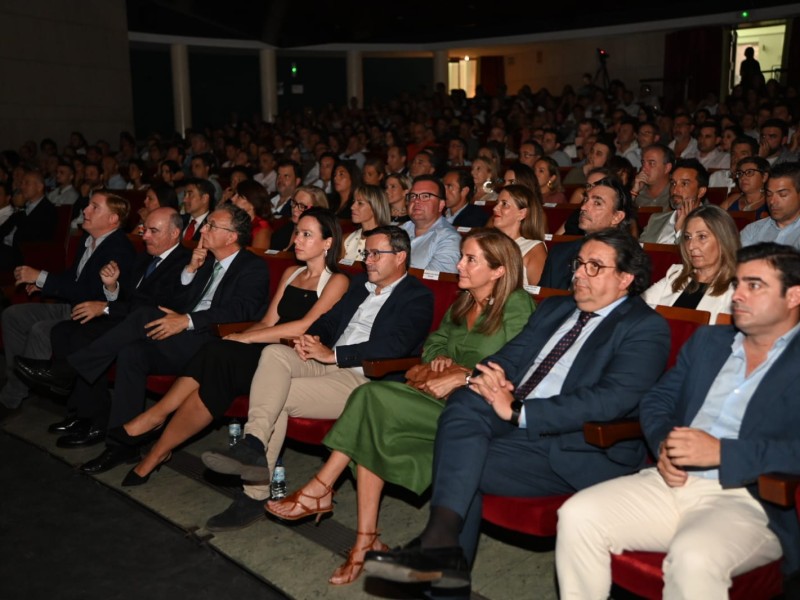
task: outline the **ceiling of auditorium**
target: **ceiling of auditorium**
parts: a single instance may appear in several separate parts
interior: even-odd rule
[[[752,0],[746,3],[735,0],[673,0],[667,1],[617,0],[613,2],[583,2],[572,0],[530,1],[524,4],[507,2],[496,4],[488,0],[404,0],[394,1],[332,0],[225,0],[126,0],[129,31],[171,35],[256,40],[282,48],[327,44],[421,44],[552,32],[567,29],[594,28],[668,19],[683,19],[714,14],[737,15],[744,11],[797,4],[789,0]]]

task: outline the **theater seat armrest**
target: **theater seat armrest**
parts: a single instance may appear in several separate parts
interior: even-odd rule
[[[792,475],[780,473],[772,473],[763,475],[758,478],[758,486],[760,498],[781,506],[788,507],[794,506],[796,497],[797,490],[800,485],[800,475]]]
[[[601,448],[607,448],[621,441],[633,439],[642,438],[643,436],[640,424],[638,419],[622,419],[618,420],[605,422],[586,422],[583,426],[584,438],[586,442]]]
[[[252,321],[248,321],[246,322],[241,322],[218,324],[212,325],[212,333],[218,337],[222,338],[233,333],[240,333],[256,323]]]
[[[374,360],[363,360],[362,365],[366,377],[373,378],[380,378],[390,373],[404,372],[421,362],[420,357],[408,357],[406,358]]]

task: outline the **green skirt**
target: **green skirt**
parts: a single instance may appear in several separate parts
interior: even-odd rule
[[[350,457],[354,463],[361,465],[388,482],[402,486],[420,495],[430,486],[433,455],[433,446],[439,417],[444,407],[443,402],[401,383],[395,382],[371,382],[358,387],[349,397],[343,412],[323,441],[325,445]]]

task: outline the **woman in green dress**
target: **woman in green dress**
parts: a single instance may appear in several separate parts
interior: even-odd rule
[[[342,414],[323,442],[334,451],[325,465],[305,486],[282,501],[269,501],[266,506],[267,512],[286,520],[296,520],[315,515],[319,518],[332,510],[333,484],[352,461],[356,467],[358,510],[357,538],[346,562],[336,569],[329,582],[335,585],[351,583],[361,572],[366,551],[387,548],[378,539],[377,525],[379,504],[384,482],[391,482],[421,494],[430,486],[434,439],[439,415],[448,395],[466,382],[476,363],[499,349],[523,328],[534,309],[533,299],[522,289],[522,259],[518,245],[499,230],[487,229],[471,233],[462,242],[462,257],[458,265],[459,286],[463,291],[445,315],[439,329],[431,334],[425,344],[421,364],[408,371],[406,384],[395,382],[371,382],[361,386],[352,393]]]

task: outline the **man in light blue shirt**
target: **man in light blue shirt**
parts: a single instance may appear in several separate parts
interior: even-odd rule
[[[800,571],[800,525],[794,510],[772,506],[758,497],[756,481],[760,473],[777,472],[796,473],[800,472],[800,407],[797,397],[800,375],[796,367],[800,358],[800,251],[785,245],[764,243],[740,249],[732,299],[735,326],[702,327],[684,346],[676,364],[640,402],[640,421],[650,449],[658,459],[657,466],[591,487],[575,495],[559,511],[556,562],[562,598],[607,598],[611,585],[610,553],[632,550],[667,553],[663,562],[665,598],[726,598],[732,577],[779,559],[783,553],[783,571],[788,575]]]
[[[406,195],[410,220],[401,226],[408,234],[411,241],[411,267],[434,271],[455,273],[457,264],[460,258],[461,235],[441,216],[445,206],[445,190],[441,181],[433,175],[421,175],[415,179],[410,192]]]
[[[750,224],[743,229],[740,235],[742,246],[749,246],[761,242],[774,242],[800,248],[800,162],[786,162],[774,166],[770,171],[770,176],[766,184],[766,200],[770,216]]]

